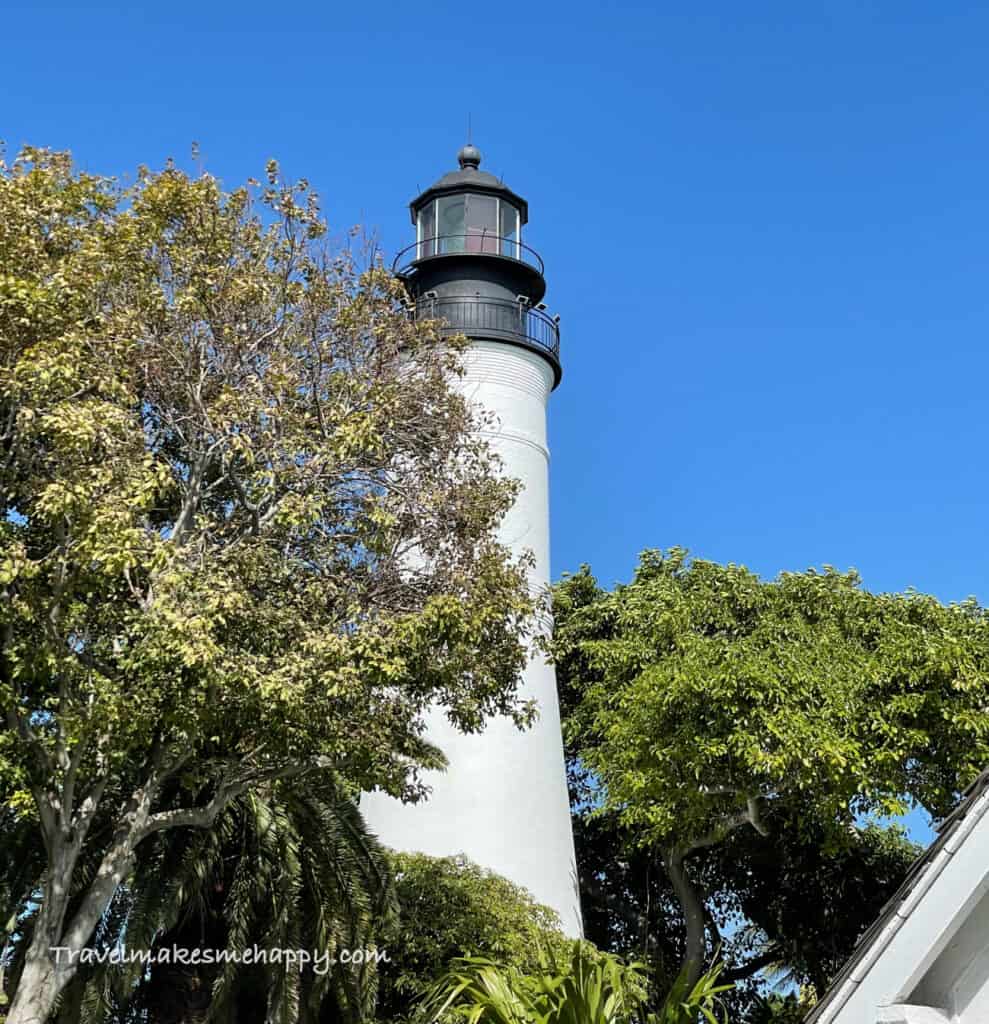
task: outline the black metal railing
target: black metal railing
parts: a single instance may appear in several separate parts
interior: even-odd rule
[[[471,254],[483,254],[503,257],[516,260],[536,269],[543,276],[545,271],[544,264],[540,256],[530,247],[515,238],[492,234],[485,231],[463,234],[441,235],[419,240],[400,251],[393,262],[393,273],[403,274],[420,260],[437,256]]]
[[[445,321],[445,329],[451,332],[516,342],[521,341],[550,353],[558,364],[560,353],[559,322],[542,311],[523,303],[506,300],[473,297],[441,296],[437,297],[421,297],[416,301],[413,314],[416,319],[439,319]]]

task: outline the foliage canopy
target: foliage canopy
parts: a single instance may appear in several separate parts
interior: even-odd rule
[[[897,814],[914,802],[941,816],[989,760],[989,617],[974,601],[948,607],[921,593],[873,594],[863,589],[855,572],[784,573],[767,582],[741,566],[693,560],[678,548],[666,553],[646,551],[631,583],[604,592],[586,568],[556,587],[554,650],[563,697],[577,799],[584,812],[612,823],[625,847],[638,848],[666,875],[685,927],[684,958],[696,978],[708,949],[718,938],[713,884],[745,889],[754,878],[728,883],[729,864],[701,879],[701,868],[730,842],[748,841],[747,872],[757,849],[776,848],[773,872],[786,868],[782,850],[837,857],[862,844],[862,816]],[[902,862],[902,844],[889,854]]]
[[[560,930],[559,918],[552,909],[536,903],[526,890],[462,857],[436,858],[417,853],[391,853],[390,858],[399,913],[399,925],[384,942],[390,958],[379,966],[378,1016],[383,1020],[401,1020],[413,1014],[417,1003],[447,970],[454,959],[468,955],[483,956],[526,972],[538,968],[541,949],[563,956],[570,946]]]
[[[525,721],[530,709],[515,694],[532,609],[521,565],[495,542],[495,528],[515,496],[478,434],[475,414],[454,388],[463,340],[443,340],[435,324],[408,319],[400,285],[373,260],[362,270],[350,250],[332,248],[307,184],[284,185],[273,162],[264,181],[225,192],[212,176],[140,169],[132,185],[77,172],[66,155],[28,149],[0,169],[0,786],[2,813],[34,821],[46,853],[40,903],[17,891],[3,918],[20,909],[35,920],[10,1020],[42,1015],[73,972],[52,963],[49,947],[81,948],[134,863],[136,846],[162,829],[209,826],[230,802],[262,781],[330,769],[357,786],[415,799],[420,793],[419,771],[443,760],[423,738],[421,710],[438,700],[461,729],[477,729],[496,711]],[[96,857],[94,873],[80,892],[75,872],[84,851]]]

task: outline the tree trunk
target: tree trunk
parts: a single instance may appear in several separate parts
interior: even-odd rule
[[[129,837],[115,843],[104,857],[94,880],[90,885],[69,924],[65,925],[68,897],[78,850],[73,844],[58,844],[52,854],[34,933],[25,958],[24,968],[16,984],[6,1024],[47,1024],[63,991],[81,967],[78,956],[90,938],[132,862],[133,852]]]
[[[6,1024],[46,1024],[53,1012],[59,995],[69,979],[65,963],[57,964],[55,952],[68,904],[68,887],[65,883],[63,868],[71,853],[58,850],[51,858],[44,887],[44,893],[25,958],[23,968],[16,982]]]
[[[683,912],[686,928],[686,948],[681,969],[687,990],[691,990],[704,972],[706,947],[706,931],[704,905],[688,876],[685,864],[686,852],[680,848],[664,851],[664,863],[676,896]]]
[[[54,964],[45,951],[43,956],[35,956],[33,947],[27,955],[23,970],[20,976],[11,1006],[7,1016],[7,1024],[46,1024],[53,1012],[58,995],[61,989],[56,973]]]

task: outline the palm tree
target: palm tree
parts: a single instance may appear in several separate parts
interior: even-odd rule
[[[243,795],[206,831],[176,829],[143,846],[133,877],[113,903],[93,944],[135,950],[208,949],[239,951],[253,947],[330,951],[368,947],[395,916],[395,898],[382,848],[367,830],[353,797],[335,776],[277,782]],[[219,1024],[320,1024],[324,1019],[356,1024],[371,1017],[375,992],[373,967],[336,965],[325,975],[284,963],[248,966],[229,962],[225,964],[138,964],[99,968],[78,982],[81,1024],[200,1024],[208,1019]]]

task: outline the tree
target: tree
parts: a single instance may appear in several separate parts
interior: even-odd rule
[[[147,1019],[154,1024],[191,1024],[208,1016],[212,1021],[267,1022],[363,1021],[372,1018],[376,990],[373,960],[345,964],[339,958],[340,950],[373,950],[377,938],[396,913],[394,888],[384,851],[367,831],[354,800],[339,780],[328,777],[281,780],[240,796],[222,812],[211,830],[165,830],[140,846],[133,876],[120,888],[97,934],[105,952],[124,945],[156,954],[176,948],[238,952],[251,948],[317,951],[338,961],[312,965],[219,963],[215,962],[102,965],[78,973],[63,994],[68,1002],[78,1004],[85,1024]]]
[[[556,592],[554,650],[568,714],[568,736],[578,752],[580,770],[589,773],[593,810],[612,819],[667,879],[683,920],[683,962],[688,978],[699,978],[709,945],[720,937],[712,911],[713,894],[705,888],[696,866],[741,835],[758,847],[774,844],[778,851],[809,842],[826,854],[850,851],[863,816],[897,814],[912,800],[941,815],[989,759],[989,717],[986,713],[989,671],[989,619],[974,601],[948,607],[923,594],[872,594],[862,589],[857,574],[834,571],[787,573],[765,582],[743,567],[689,559],[681,549],[667,553],[645,552],[632,582],[604,593],[586,568],[560,584]]]
[[[827,849],[822,833],[802,832],[793,822],[775,822],[770,811],[771,842],[750,829],[735,830],[723,843],[701,850],[691,858],[691,876],[704,897],[709,952],[719,947],[725,965],[722,979],[733,983],[736,990],[724,998],[735,1020],[748,1020],[757,1010],[767,978],[802,982],[812,992],[821,993],[901,883],[920,850],[896,825],[855,827],[839,849]],[[599,813],[587,805],[573,817],[585,936],[599,948],[651,962],[657,991],[663,992],[681,967],[684,951],[684,915],[667,876],[649,848],[635,845],[635,833],[621,825],[614,812]]]
[[[821,995],[903,880],[922,848],[908,840],[901,826],[870,823],[852,828],[839,845],[832,844],[820,826],[770,818],[773,842],[767,842],[752,830],[737,830],[697,865],[699,877],[710,879],[705,885],[714,914],[723,924],[733,911],[751,924],[747,932],[725,946],[734,952],[735,965],[725,973],[729,981],[750,979],[760,963],[784,969],[789,976]]]
[[[210,827],[229,803],[261,784],[332,770],[364,790],[379,787],[408,800],[421,796],[420,770],[442,766],[442,755],[423,738],[422,709],[438,701],[461,729],[476,730],[495,712],[526,722],[531,710],[515,690],[533,612],[523,571],[494,540],[496,527],[515,494],[481,439],[469,404],[451,388],[464,340],[443,341],[436,323],[415,323],[404,314],[400,284],[375,263],[361,271],[347,250],[333,250],[307,184],[283,185],[271,163],[266,182],[225,192],[212,176],[140,170],[132,186],[74,171],[67,155],[29,149],[0,169],[0,482],[4,505],[0,529],[0,804],[37,827],[46,865],[30,891],[14,895],[31,935],[9,1011],[9,1024],[44,1021],[77,968],[76,960],[136,862],[138,846],[166,829]],[[84,877],[79,865],[92,856],[97,867]]]
[[[536,903],[526,890],[462,857],[435,858],[421,853],[394,853],[390,855],[399,914],[398,926],[381,937],[389,958],[379,966],[378,1020],[399,1022],[413,1015],[417,1004],[448,970],[452,961],[467,954],[487,957],[512,968],[530,972],[538,968],[541,949],[563,956],[569,948],[555,911]]]

